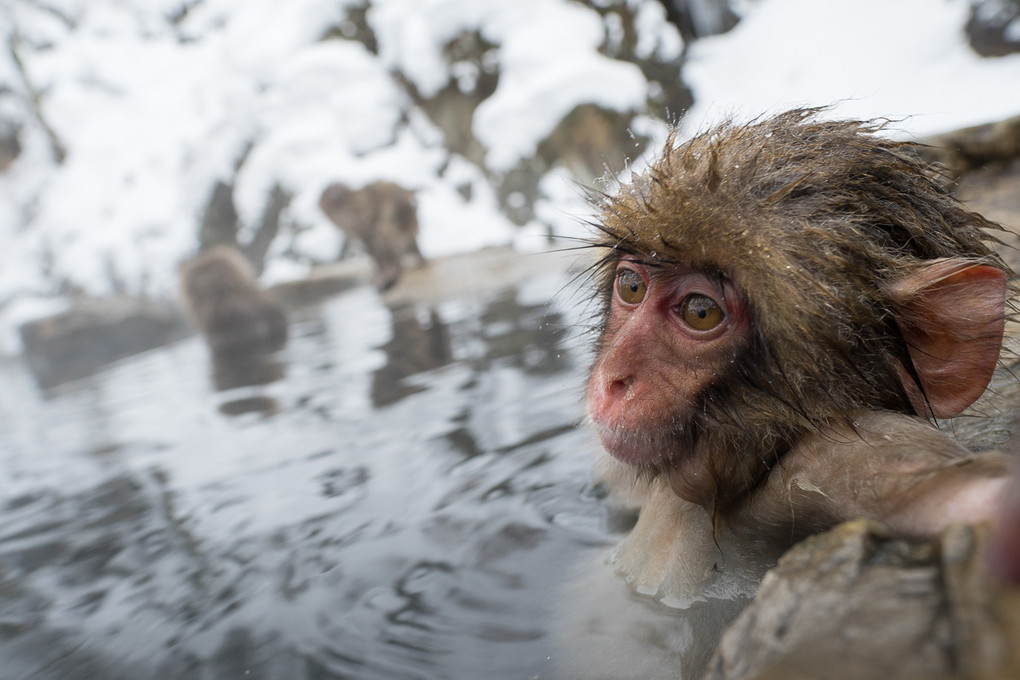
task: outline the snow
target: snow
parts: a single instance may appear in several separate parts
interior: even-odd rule
[[[365,16],[379,46],[377,55],[355,40],[323,39],[354,30],[344,15],[354,0],[204,0],[186,9],[180,0],[58,0],[46,4],[6,2],[0,10],[0,34],[13,39],[47,122],[68,150],[64,163],[57,163],[47,135],[25,102],[31,97],[9,53],[0,54],[0,79],[14,94],[0,98],[0,114],[22,126],[22,153],[0,178],[0,353],[18,352],[17,328],[22,322],[65,307],[67,289],[98,296],[117,290],[159,297],[176,294],[176,265],[196,249],[198,224],[215,181],[233,181],[242,241],[251,237],[272,188],[278,185],[294,195],[264,274],[266,283],[304,275],[312,263],[335,259],[344,238],[316,207],[324,186],[338,180],[354,186],[385,178],[419,191],[422,253],[431,258],[503,243],[525,250],[543,247],[547,233],[579,236],[586,207],[571,177],[556,167],[541,181],[535,221],[518,228],[501,214],[492,181],[526,159],[574,106],[586,102],[633,114],[643,112],[650,86],[638,67],[599,52],[603,40],[620,40],[621,26],[573,0],[374,0]],[[919,136],[1020,114],[1020,55],[983,60],[969,49],[962,31],[968,9],[967,0],[759,0],[745,3],[746,15],[732,32],[691,44],[682,73],[696,100],[683,126],[690,133],[724,116],[748,117],[794,105],[835,104],[827,116],[893,117],[898,134]],[[399,82],[402,77],[426,98],[454,83],[469,93],[479,76],[475,65],[451,61],[444,46],[463,32],[475,32],[493,48],[486,57],[500,71],[496,91],[475,109],[470,128],[486,149],[483,168],[446,150],[442,135]],[[655,0],[627,0],[636,10],[639,55],[679,59],[683,46]],[[633,124],[660,137],[664,122],[640,117]]]
[[[693,89],[696,101],[684,123],[688,131],[699,129],[728,114],[743,118],[802,105],[834,105],[828,116],[867,119],[885,117],[894,120],[898,135],[918,137],[1002,119],[1020,113],[1020,53],[1000,58],[980,58],[968,45],[963,31],[970,3],[954,0],[864,0],[820,2],[813,0],[767,0],[749,5],[749,13],[730,33],[693,43],[683,74],[685,81]]]

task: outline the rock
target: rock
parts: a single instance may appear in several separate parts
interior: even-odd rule
[[[927,161],[941,164],[947,177],[957,181],[955,193],[969,208],[1014,231],[1020,231],[1020,115],[1005,120],[961,129],[930,137],[921,141],[928,146],[921,149],[921,154]],[[1005,243],[997,250],[1014,270],[1020,270],[1020,237],[1013,233],[996,234]]]
[[[1003,243],[997,249],[999,253],[1015,271],[1020,271],[1020,187],[1020,147],[1016,155],[1011,161],[991,163],[983,167],[969,171],[959,178],[956,194],[969,208],[1002,225],[1011,231],[995,234]]]
[[[163,301],[153,301],[124,297],[83,302],[63,313],[26,323],[20,329],[26,361],[38,384],[44,389],[92,375],[113,361],[173,342],[190,334],[190,329],[182,310],[175,304]]]
[[[1020,591],[993,582],[986,573],[987,529],[955,525],[944,532],[937,541],[915,542],[894,538],[880,526],[863,520],[843,524],[828,532],[809,538],[791,549],[764,578],[754,601],[725,632],[703,680],[786,680],[836,678],[841,680],[1000,679],[1020,677]]]
[[[965,28],[971,47],[980,55],[986,57],[997,57],[1020,52],[1020,0],[972,0],[970,15]]]
[[[941,163],[950,177],[956,178],[969,171],[997,161],[1008,161],[1020,157],[1020,115],[1000,121],[964,128],[924,139],[922,142],[929,146],[921,150],[922,156],[928,161]]]
[[[1020,230],[1020,156],[1010,162],[993,164],[970,172],[959,179],[956,196],[973,209],[990,219],[1014,230]]]

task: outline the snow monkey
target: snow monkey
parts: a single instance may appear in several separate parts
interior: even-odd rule
[[[332,222],[350,237],[361,241],[376,264],[375,284],[383,291],[396,283],[403,271],[405,256],[411,255],[420,265],[424,261],[417,244],[418,226],[416,202],[413,192],[393,183],[380,181],[355,190],[340,184],[332,184],[325,189],[320,198],[319,206]]]
[[[1013,272],[989,246],[999,226],[964,208],[906,143],[882,138],[880,123],[822,120],[818,110],[804,108],[741,124],[729,121],[679,144],[675,134],[647,171],[612,195],[597,195],[594,280],[599,308],[596,355],[586,391],[587,409],[608,457],[601,472],[615,492],[640,508],[636,525],[615,554],[613,567],[636,590],[676,604],[741,592],[749,597],[764,571],[794,542],[848,519],[875,518],[906,537],[932,537],[950,523],[993,519],[1007,482],[1007,457],[996,453],[974,454],[934,424],[960,414],[985,392],[1001,355],[1007,313],[1013,308]],[[578,618],[575,627],[595,631],[594,619]],[[628,669],[605,677],[642,677]]]
[[[281,305],[260,288],[248,262],[236,247],[217,245],[182,263],[180,268],[181,292],[190,313],[200,331],[204,334],[213,354],[218,355],[258,350],[271,352],[283,347],[287,337],[287,320]]]

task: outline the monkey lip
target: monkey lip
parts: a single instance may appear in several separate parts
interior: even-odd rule
[[[639,434],[627,428],[618,426],[614,427],[602,424],[597,421],[593,421],[597,432],[604,448],[611,456],[622,462],[632,466],[643,468],[657,468],[667,459],[666,448],[655,437]]]

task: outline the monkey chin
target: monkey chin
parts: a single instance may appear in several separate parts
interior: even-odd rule
[[[603,448],[615,459],[632,467],[657,473],[669,467],[677,464],[675,439],[672,433],[649,432],[647,427],[638,431],[618,425],[614,426],[605,424],[591,417],[592,423],[601,441]]]
[[[685,439],[682,431],[671,425],[654,428],[644,427],[638,430],[619,425],[601,423],[589,414],[587,421],[598,435],[605,451],[613,459],[635,472],[635,479],[648,481],[660,476],[679,498],[710,510],[718,503],[718,488],[716,478],[710,473],[709,452],[696,447],[690,448],[681,444]]]

